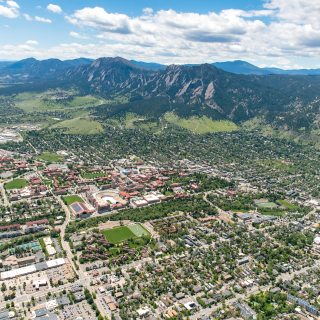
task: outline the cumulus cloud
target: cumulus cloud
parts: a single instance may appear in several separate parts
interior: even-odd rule
[[[12,1],[7,1],[7,6],[0,5],[0,16],[3,16],[9,18],[17,18],[19,15],[19,10],[18,12],[19,6],[16,2]]]
[[[55,13],[60,13],[58,14],[62,13],[62,11],[61,7],[57,5],[49,4],[47,7],[47,9]]]
[[[44,19],[46,18],[36,16],[35,19],[37,21],[49,23],[53,22],[49,19]]]
[[[129,16],[125,14],[108,12],[102,7],[87,7],[77,10],[73,14],[64,16],[67,22],[82,29],[81,33],[71,31],[70,36],[80,39],[89,38],[84,34],[86,29],[96,30],[95,37],[106,42],[83,45],[73,43],[45,49],[37,48],[32,48],[32,55],[39,58],[59,57],[63,59],[67,59],[79,56],[95,57],[102,56],[123,56],[134,60],[156,61],[164,63],[198,63],[238,59],[254,61],[260,60],[278,66],[288,67],[294,65],[289,57],[320,58],[320,0],[263,0],[263,6],[262,10],[242,10],[230,9],[219,12],[210,12],[206,14],[179,12],[172,10],[161,10],[154,12],[150,7],[142,10],[141,16]],[[0,47],[1,56],[10,56],[14,50],[18,50],[13,54],[22,56],[31,48],[9,48]],[[3,8],[7,9],[6,16],[15,17],[19,15],[18,9],[5,2],[0,9],[0,15],[4,15]],[[36,17],[37,21],[52,22],[48,19]]]
[[[264,8],[260,10],[239,10],[233,9],[223,10],[219,13],[211,12],[207,14],[177,12],[173,10],[162,10],[155,12],[150,8],[144,8],[142,16],[132,17],[124,14],[107,12],[103,7],[87,7],[76,11],[65,19],[70,23],[83,28],[94,28],[98,31],[97,38],[104,39],[123,44],[128,48],[150,48],[150,52],[143,54],[143,58],[149,58],[150,53],[159,61],[164,62],[171,59],[171,62],[180,63],[194,63],[209,62],[213,60],[240,59],[260,59],[281,61],[282,57],[288,56],[303,57],[320,57],[320,22],[318,18],[320,11],[320,0],[269,0],[263,4]],[[291,64],[290,60],[286,65]]]
[[[143,11],[145,14],[151,14],[153,11],[153,9],[151,8],[144,8]]]
[[[36,41],[32,40],[29,40],[25,43],[33,45],[38,45],[40,44]]]
[[[21,8],[20,7],[15,1],[9,0],[6,2],[10,7],[12,7],[17,9]]]
[[[82,35],[76,32],[72,32],[74,31],[70,32],[70,35],[76,38],[83,39],[89,39],[89,37],[85,35]]]
[[[23,15],[25,18],[26,19],[29,21],[32,21],[32,18],[27,14],[23,14]]]

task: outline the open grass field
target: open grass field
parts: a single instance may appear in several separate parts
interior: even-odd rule
[[[275,203],[271,202],[266,202],[268,203],[261,203],[257,204],[258,207],[263,208],[274,208],[279,206]]]
[[[64,99],[52,99],[56,94],[61,93],[71,95],[77,94],[77,92],[71,90],[67,91],[57,89],[40,93],[35,93],[27,92],[18,94],[14,99],[16,106],[22,109],[27,112],[31,112],[38,111],[48,110],[65,109],[77,107],[84,107],[95,106],[101,104],[105,102],[105,100],[100,98],[89,95],[85,96],[74,97],[73,101],[67,101]]]
[[[295,166],[290,164],[284,163],[283,162],[279,160],[269,159],[265,159],[260,161],[263,164],[268,168],[268,167],[272,168],[289,173],[293,174],[298,172],[298,168]]]
[[[90,179],[98,177],[105,177],[109,175],[105,173],[93,173],[91,174],[86,174],[81,176],[86,179]]]
[[[80,197],[76,195],[72,196],[64,197],[62,198],[65,204],[68,205],[69,205],[75,202],[79,202],[84,203],[83,199]]]
[[[277,200],[277,202],[281,204],[283,206],[287,207],[289,209],[297,210],[298,208],[298,207],[284,200]]]
[[[63,159],[65,157],[61,156],[57,155],[58,154],[44,153],[43,155],[37,156],[38,158],[46,161],[50,161],[55,162],[59,161],[59,159]]]
[[[16,179],[12,181],[5,184],[4,187],[6,190],[22,188],[28,185],[27,181],[24,179]]]
[[[101,231],[105,236],[108,241],[115,244],[130,238],[135,238],[136,236],[128,227],[124,226],[123,227],[119,227],[111,229]]]
[[[104,131],[100,123],[96,121],[93,121],[88,118],[75,118],[75,119],[63,121],[53,127],[61,128],[65,128],[66,129],[65,133],[68,134],[95,134],[99,133],[104,132]]]
[[[139,224],[134,224],[136,225],[131,225],[127,227],[137,236],[135,237],[140,237],[144,235],[150,235],[150,233],[143,227]]]
[[[191,130],[196,133],[202,134],[203,133],[209,133],[227,131],[233,131],[239,129],[233,122],[229,121],[214,121],[209,118],[205,116],[200,118],[196,117],[187,119],[180,118],[173,113],[171,111],[170,113],[166,113],[164,121],[167,121],[178,126]]]

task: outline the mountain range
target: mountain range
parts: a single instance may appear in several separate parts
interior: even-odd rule
[[[33,58],[30,58],[19,61],[10,62],[8,61],[0,61],[0,76],[6,76],[9,78],[16,79],[15,74],[16,76],[18,70],[20,73],[18,78],[26,79],[34,77],[47,77],[59,70],[62,70],[68,68],[92,63],[94,59],[81,58],[70,60],[49,59],[40,61]],[[238,60],[234,61],[220,62],[210,63],[220,69],[237,74],[250,75],[248,74],[257,75],[283,74],[292,75],[320,75],[320,69],[304,69],[286,70],[278,68],[260,68],[245,61]],[[164,69],[167,65],[156,63],[149,63],[140,61],[130,60],[132,64],[141,68],[157,71]],[[187,64],[185,66],[194,66],[197,64]]]
[[[93,59],[80,58],[72,60],[68,60],[62,61],[58,59],[49,59],[40,61],[34,58],[28,58],[20,61],[12,62],[0,62],[0,77],[3,77],[10,81],[20,80],[22,79],[27,80],[33,78],[48,78],[56,75],[57,71],[69,68],[75,67],[93,62]]]
[[[1,69],[0,73],[6,80],[21,76],[26,79],[33,80],[0,88],[0,95],[8,95],[25,91],[36,91],[41,92],[50,88],[77,86],[82,95],[91,94],[98,94],[114,102],[104,105],[100,105],[94,109],[94,114],[101,119],[119,118],[131,113],[151,119],[158,119],[171,111],[181,118],[189,118],[206,116],[214,120],[230,120],[236,123],[258,117],[263,118],[266,122],[282,128],[305,129],[318,128],[319,108],[320,76],[292,75],[246,75],[227,72],[211,64],[206,64],[189,66],[177,65],[166,66],[160,70],[152,70],[145,64],[139,64],[119,57],[115,58],[100,58],[96,60],[80,59],[62,61],[55,59],[40,61],[31,58],[10,64]],[[115,102],[114,97],[124,97],[125,103]]]

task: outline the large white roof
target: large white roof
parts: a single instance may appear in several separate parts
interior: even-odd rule
[[[16,277],[17,276],[21,276],[26,274],[30,274],[31,273],[36,272],[36,269],[34,265],[32,265],[30,266],[24,267],[17,269],[12,270],[4,272],[1,273],[1,278],[2,280]]]
[[[0,273],[1,276],[0,279],[3,280],[12,278],[36,272],[36,268],[35,265],[30,265],[32,266],[28,266],[12,270]],[[65,260],[62,258],[58,258],[60,259],[51,260],[46,262],[47,266],[47,268],[57,267],[62,265],[65,264]]]
[[[48,267],[49,268],[62,265],[65,264],[65,260],[62,258],[58,258],[60,259],[50,260],[46,262]]]

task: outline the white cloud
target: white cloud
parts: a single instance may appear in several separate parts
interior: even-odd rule
[[[33,45],[38,45],[40,44],[36,41],[32,40],[29,40],[25,43]]]
[[[76,43],[66,44],[50,48],[32,48],[32,55],[40,59],[54,57],[65,59],[83,56],[91,57],[108,56],[122,56],[130,59],[168,63],[198,63],[231,60],[245,60],[262,62],[266,65],[273,65],[286,68],[295,66],[291,58],[320,58],[320,0],[262,0],[264,4],[262,10],[238,10],[232,9],[224,10],[218,13],[212,12],[205,14],[178,12],[171,10],[162,10],[155,12],[150,8],[145,8],[140,16],[134,17],[119,13],[111,13],[102,8],[96,7],[88,7],[75,11],[72,15],[64,17],[67,22],[79,27],[83,30],[79,33],[71,31],[70,35],[78,39],[86,38],[86,28],[96,31],[96,38],[104,42],[97,44],[88,44],[84,46]],[[18,59],[26,56],[31,49],[19,47],[9,48],[0,47],[0,56],[11,58],[11,54]],[[18,9],[10,6],[5,2],[0,8],[0,14],[14,18],[20,15]],[[48,19],[36,17],[37,21],[52,22]]]
[[[58,14],[62,13],[62,11],[61,7],[57,5],[49,4],[47,7],[47,9],[55,13],[60,13]]]
[[[75,32],[71,31],[73,32],[70,32],[70,35],[76,38],[83,39],[89,39],[89,37],[85,35],[80,35],[79,33]]]
[[[153,11],[153,9],[151,8],[144,8],[143,11],[145,14],[151,14]]]
[[[309,57],[320,58],[320,22],[318,18],[320,11],[320,0],[271,0],[264,4],[263,10],[253,10],[249,11],[230,9],[224,10],[219,13],[210,12],[205,14],[177,12],[173,10],[162,10],[155,12],[150,8],[145,8],[141,17],[131,17],[124,14],[106,12],[104,8],[96,7],[92,8],[88,7],[76,11],[65,19],[70,23],[83,28],[87,27],[97,29],[98,33],[96,37],[101,40],[105,39],[126,46],[128,53],[132,47],[136,53],[138,48],[143,48],[140,59],[147,60],[151,59],[166,63],[197,63],[224,60],[240,59],[245,60],[259,60],[282,61],[282,65],[288,65],[292,62],[284,57]],[[315,8],[313,14],[311,8]],[[116,50],[114,55],[119,54]]]
[[[3,16],[9,18],[17,18],[19,16],[19,12],[17,8],[12,6],[6,7],[2,5],[0,5],[0,16]]]
[[[46,18],[36,16],[35,19],[37,21],[49,23],[53,22],[49,19],[44,19]]]
[[[37,9],[41,9],[43,7],[39,6],[36,6]]]
[[[7,25],[3,25],[8,28],[10,26]]]
[[[10,7],[12,7],[17,9],[21,8],[20,7],[15,1],[9,0],[6,2]]]
[[[26,19],[29,21],[32,21],[32,18],[27,14],[23,14],[23,15],[25,18]]]

